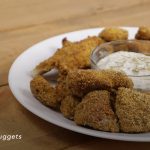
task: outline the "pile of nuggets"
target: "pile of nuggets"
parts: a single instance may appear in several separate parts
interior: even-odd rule
[[[74,120],[76,124],[92,128],[98,130],[112,132],[125,132],[129,133],[148,132],[150,131],[150,95],[148,94],[142,93],[133,89],[133,83],[131,79],[125,74],[121,72],[117,72],[112,70],[94,70],[90,69],[90,56],[93,49],[103,43],[111,41],[120,40],[128,40],[128,33],[126,30],[118,28],[105,28],[98,36],[88,37],[85,39],[78,42],[69,42],[66,38],[62,40],[62,48],[58,49],[56,53],[53,56],[42,62],[33,70],[34,77],[30,84],[31,90],[34,96],[41,102],[45,105],[56,110],[61,112],[65,117],[69,119]],[[44,78],[44,74],[50,71],[56,67],[58,71],[58,77],[56,80],[56,85],[54,86],[48,81]],[[146,27],[140,27],[135,37],[137,39],[150,40],[150,28]]]

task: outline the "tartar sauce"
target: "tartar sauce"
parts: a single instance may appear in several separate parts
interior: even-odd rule
[[[102,69],[112,69],[120,71],[124,71],[127,75],[133,76],[137,76],[150,75],[150,56],[145,55],[140,53],[132,52],[122,51],[118,51],[120,52],[116,52],[109,55],[100,60],[97,64],[98,67]]]

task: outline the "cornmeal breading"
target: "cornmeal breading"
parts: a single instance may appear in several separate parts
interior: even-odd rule
[[[83,98],[83,99],[81,103],[78,104],[75,110],[75,114],[74,118],[75,122],[79,125],[88,126],[98,130],[115,132],[119,132],[119,130],[116,117],[114,113],[111,108],[110,103],[110,93],[107,91],[94,91],[89,93]]]
[[[66,39],[63,40],[63,47],[57,51],[56,52],[53,56],[39,64],[34,70],[33,73],[34,75],[41,74],[42,74],[49,71],[54,68],[57,68],[62,74],[66,74],[69,70],[81,68],[90,68],[90,55],[93,49],[97,46],[104,42],[101,38],[94,36],[93,37],[89,37],[79,42],[75,42],[73,43],[69,42],[68,43]]]
[[[58,101],[57,100],[57,94],[55,88],[51,86],[49,82],[42,77],[42,76],[39,75],[34,78],[33,79],[30,83],[30,87],[33,95],[41,102],[47,106],[51,107],[55,109],[58,109],[60,105]]]
[[[143,27],[139,27],[139,29],[135,37],[136,39],[143,40],[150,40],[150,27],[146,27],[142,26]]]
[[[71,95],[66,96],[62,101],[61,104],[60,109],[62,113],[66,118],[73,119],[74,118],[74,114],[76,106],[80,103],[81,99],[78,98]]]
[[[113,81],[113,87],[114,89],[118,89],[120,87],[133,88],[133,83],[131,79],[123,72],[115,71],[111,69],[107,69],[109,70],[102,70],[102,73],[107,76],[107,77]]]
[[[103,90],[101,89],[109,90],[113,87],[113,83],[111,79],[110,79],[104,74],[100,71],[92,70],[78,70],[74,71],[70,71],[68,74],[67,79],[67,83],[68,87],[73,95],[80,97],[82,97],[86,94],[91,91],[98,90]]]
[[[120,130],[123,132],[144,132],[149,132],[150,130],[150,95],[126,88],[119,88],[118,93],[117,91],[116,105],[115,103],[116,114],[118,117],[120,126]]]
[[[119,87],[124,87],[133,88],[133,83],[131,79],[130,79],[123,73],[110,70],[74,70],[76,71],[71,71],[68,73],[67,80],[67,84],[69,89],[73,95],[80,97],[82,97],[89,92],[95,90],[109,90],[109,91],[113,88],[117,89]]]
[[[118,40],[127,40],[128,38],[128,32],[126,30],[118,28],[106,28],[99,34],[99,38],[100,37],[106,41],[108,42]]]
[[[57,95],[57,101],[61,102],[66,96],[70,95],[70,92],[67,86],[66,85],[66,75],[62,75],[60,74],[57,80],[56,87],[55,87]]]

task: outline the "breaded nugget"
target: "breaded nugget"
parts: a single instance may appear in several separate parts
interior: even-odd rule
[[[66,41],[66,38],[63,42],[65,46],[58,50],[53,56],[39,64],[33,71],[33,75],[42,74],[47,72],[54,68],[56,68],[63,74],[65,74],[69,71],[67,70],[82,68],[89,68],[90,66],[90,55],[92,51],[96,46],[97,46],[104,42],[103,41],[101,38],[94,36],[93,37],[89,37],[79,42],[77,42],[71,43]]]
[[[117,71],[115,71],[111,69],[106,69],[108,70],[102,70],[103,74],[107,76],[107,77],[113,81],[113,88],[115,89],[119,89],[117,88],[122,87],[131,88],[132,89],[134,85],[133,84],[132,80],[123,72]]]
[[[69,95],[65,97],[61,102],[60,110],[65,117],[69,119],[73,119],[74,118],[74,114],[76,106],[80,103],[81,99],[78,98],[71,95]]]
[[[81,103],[78,104],[75,110],[75,114],[74,118],[75,122],[79,125],[88,126],[98,130],[115,132],[119,132],[119,130],[116,117],[114,113],[111,108],[110,103],[110,93],[107,91],[94,91],[89,93],[83,98],[83,99]]]
[[[82,97],[89,92],[95,90],[110,90],[113,88],[117,89],[119,87],[126,87],[131,88],[133,87],[133,83],[132,80],[127,77],[127,75],[123,74],[123,73],[110,70],[83,70],[79,69],[81,70],[70,71],[68,74],[67,79],[67,85],[73,96],[74,95],[80,97]]]
[[[139,92],[126,88],[119,88],[118,93],[117,91],[116,105],[115,103],[116,114],[118,117],[121,131],[124,132],[132,132],[136,133],[141,132],[149,132],[150,130],[150,95]]]
[[[60,105],[58,101],[57,100],[57,94],[55,88],[51,86],[49,82],[42,77],[42,76],[39,75],[34,78],[33,79],[30,83],[30,86],[32,94],[41,102],[45,105],[46,105],[55,109],[58,109]]]
[[[99,38],[100,37],[103,39],[108,42],[118,40],[127,40],[128,38],[128,31],[124,30],[125,29],[115,28],[106,28],[99,34]]]
[[[105,90],[109,90],[113,87],[113,83],[112,80],[107,77],[103,72],[95,70],[74,70],[76,71],[71,71],[68,73],[67,80],[68,90],[69,88],[73,96],[74,95],[79,97],[83,97],[86,94],[91,91],[97,90],[101,89],[100,90],[104,89]]]
[[[150,27],[146,27],[142,26],[143,27],[139,27],[139,29],[135,37],[136,39],[143,40],[150,40]]]
[[[57,80],[56,87],[55,87],[57,95],[57,101],[61,102],[67,95],[70,95],[70,91],[69,91],[67,86],[66,85],[66,75],[63,75],[59,74],[59,76]]]

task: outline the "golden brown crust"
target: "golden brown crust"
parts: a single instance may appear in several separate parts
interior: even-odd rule
[[[120,126],[120,130],[123,132],[130,132],[128,133],[135,132],[149,132],[150,130],[150,95],[135,91],[136,90],[133,90],[125,88],[119,88],[117,95],[115,107],[117,116],[118,116]]]
[[[73,43],[70,41],[66,39],[68,38],[64,38],[62,41],[62,43],[63,47],[67,46],[71,46]]]
[[[119,89],[117,88],[122,87],[131,88],[132,89],[134,85],[133,84],[132,80],[123,72],[116,71],[109,69],[108,70],[104,70],[102,71],[103,73],[104,74],[110,79],[113,81],[113,88],[115,89]]]
[[[57,101],[61,102],[66,96],[70,95],[70,92],[66,84],[66,75],[63,75],[59,74],[59,78],[58,76],[56,87],[55,87],[57,95]]]
[[[57,84],[53,88],[50,84],[43,76],[39,75],[35,77],[34,77],[30,84],[32,94],[40,101],[45,105],[46,105],[53,108],[59,108],[61,102],[66,96],[70,95],[70,91],[68,89],[66,85],[66,76],[64,75],[59,75],[58,79],[57,80]]]
[[[94,36],[93,37],[89,37],[86,39],[82,40],[79,42],[75,42],[73,43],[67,42],[66,38],[63,42],[65,46],[58,50],[53,56],[46,60],[42,62],[34,69],[33,73],[34,75],[41,74],[42,74],[49,71],[54,68],[57,68],[62,74],[66,74],[68,71],[69,70],[81,68],[89,68],[90,66],[90,55],[92,50],[97,46],[104,42],[101,38]]]
[[[83,98],[82,102],[77,105],[74,118],[75,122],[79,125],[88,126],[98,130],[115,132],[119,132],[119,130],[116,117],[111,108],[110,103],[110,93],[107,91],[94,91],[89,93]]]
[[[117,89],[119,87],[124,87],[133,88],[133,83],[131,79],[130,79],[124,74],[123,73],[110,70],[101,70],[103,71],[97,70],[78,70],[74,71],[70,71],[68,74],[67,79],[67,83],[68,87],[73,95],[80,97],[84,96],[86,94],[91,91],[96,90],[109,90],[109,91],[113,88]]]
[[[76,106],[80,103],[81,99],[78,98],[71,95],[66,96],[64,99],[63,99],[61,103],[60,110],[65,117],[69,119],[73,119],[74,118],[74,114]]]
[[[139,29],[135,37],[136,39],[143,40],[150,40],[150,27],[146,27],[142,26],[143,27],[139,27]]]
[[[82,97],[89,92],[95,90],[100,90],[104,89],[105,90],[109,90],[113,87],[113,83],[111,79],[110,79],[106,76],[102,72],[94,70],[77,70],[73,71],[70,71],[68,74],[67,79],[67,83],[68,87],[73,95],[80,97]]]
[[[127,40],[128,38],[128,32],[126,30],[118,28],[106,28],[99,34],[99,38],[100,37],[106,41],[108,42],[118,40]]]
[[[55,88],[50,85],[48,81],[43,78],[43,77],[39,75],[40,76],[37,76],[34,78],[33,79],[30,83],[30,86],[32,94],[41,102],[45,105],[51,107],[55,109],[58,109],[60,105],[58,101],[57,100],[57,94]]]

